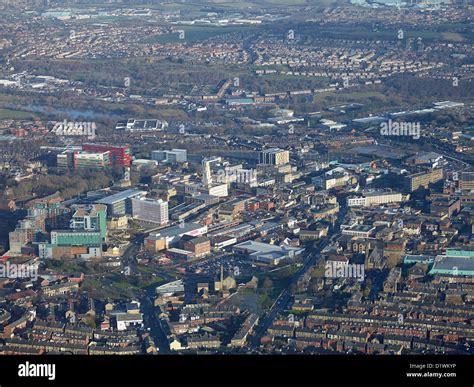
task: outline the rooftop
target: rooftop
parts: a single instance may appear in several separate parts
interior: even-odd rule
[[[98,202],[102,204],[108,205],[117,203],[131,197],[143,194],[147,192],[136,189],[130,189],[119,193],[111,195],[99,200]]]

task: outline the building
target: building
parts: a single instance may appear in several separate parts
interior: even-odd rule
[[[33,231],[30,229],[24,229],[18,228],[13,231],[9,233],[9,254],[20,254],[23,246],[24,246],[33,240]]]
[[[224,277],[224,270],[223,265],[221,265],[220,272],[220,276],[219,280],[214,281],[214,288],[216,292],[225,292],[236,288],[237,286],[236,279],[231,276]]]
[[[427,172],[421,172],[409,175],[406,178],[408,187],[411,192],[415,191],[420,188],[425,188],[425,189],[429,188],[430,184],[433,184],[443,179],[443,168],[435,169]]]
[[[143,315],[140,313],[121,313],[116,315],[117,330],[120,331],[124,331],[128,329],[129,328],[139,328],[143,326]]]
[[[288,258],[292,259],[302,253],[304,249],[285,246],[280,246],[258,242],[250,240],[237,244],[233,247],[234,254],[243,255],[247,256],[252,261],[268,265],[277,265],[284,259]]]
[[[202,162],[203,175],[202,178],[202,185],[205,187],[209,187],[212,183],[211,164],[216,162],[220,162],[221,158],[219,157],[217,158],[203,159]]]
[[[131,152],[129,146],[116,146],[105,144],[84,144],[81,149],[86,152],[109,152],[111,165],[118,165],[124,167],[129,167],[131,164]]]
[[[469,191],[474,191],[474,171],[466,171],[461,173],[461,176],[459,182],[459,188],[464,191],[464,190]]]
[[[218,214],[220,219],[232,221],[236,217],[241,213],[245,211],[245,205],[248,199],[243,199],[237,197],[221,204],[219,208]]]
[[[193,237],[186,235],[183,236],[181,241],[183,245],[184,250],[190,251],[190,252],[194,253],[195,257],[198,258],[209,254],[211,249],[211,245],[210,240],[206,237],[202,236],[198,237]]]
[[[88,169],[103,169],[109,167],[111,164],[111,155],[109,151],[102,152],[97,152],[93,153],[85,152],[73,152],[73,170]]]
[[[182,279],[174,281],[156,287],[156,294],[159,295],[167,295],[171,294],[184,292],[184,284]]]
[[[43,259],[59,259],[63,258],[88,260],[91,259],[100,258],[102,255],[102,249],[100,245],[82,246],[59,246],[54,244],[44,243],[38,243],[38,256]]]
[[[117,125],[116,129],[125,129],[126,131],[133,132],[159,131],[163,130],[168,127],[168,122],[155,119],[136,119],[132,118],[127,121],[125,126]]]
[[[202,177],[201,184],[185,184],[185,191],[191,194],[196,192],[200,192],[208,195],[220,197],[224,197],[228,196],[228,187],[227,183],[217,182],[213,182],[211,167],[212,164],[221,162],[221,157],[215,157],[213,158],[204,158],[202,161],[203,176]]]
[[[356,224],[344,229],[342,232],[343,235],[347,235],[356,237],[361,238],[369,238],[374,233],[375,229],[375,227],[370,225],[365,225]]]
[[[42,198],[31,200],[24,205],[27,212],[27,216],[19,221],[14,231],[9,233],[9,242],[10,248],[9,252],[15,254],[22,254],[22,248],[30,242],[35,242],[38,236],[54,227],[60,227],[67,226],[69,219],[70,210],[62,205],[62,198],[58,192]]]
[[[229,346],[234,347],[244,347],[248,337],[252,332],[254,328],[258,323],[259,319],[259,315],[251,313],[245,320],[239,329],[236,333],[232,338]]]
[[[302,241],[318,240],[323,237],[327,235],[327,228],[320,228],[316,230],[301,230],[298,235],[299,235],[299,239]]]
[[[428,164],[433,166],[437,166],[443,158],[443,156],[435,152],[427,152],[419,154],[410,157],[405,161],[409,164],[416,165],[424,165]]]
[[[184,235],[196,237],[202,236],[206,234],[208,229],[207,226],[196,223],[183,223],[178,226],[169,227],[152,234],[145,239],[144,243],[147,250],[155,252],[166,249],[172,244],[178,243]]]
[[[161,200],[157,200],[145,198],[141,197],[141,198],[131,198],[132,206],[132,215],[134,218],[148,222],[155,223],[162,225],[169,222],[168,206],[168,202]]]
[[[61,169],[77,170],[86,169],[103,169],[109,167],[111,164],[111,155],[109,151],[99,152],[87,152],[81,151],[67,150],[57,155],[57,167]]]
[[[188,348],[192,349],[209,348],[219,348],[221,344],[220,340],[218,336],[214,336],[207,334],[200,336],[192,336],[188,338]]]
[[[450,218],[460,212],[461,208],[461,199],[455,199],[447,196],[445,197],[441,197],[433,198],[430,204],[430,213],[435,215],[441,218],[446,216]]]
[[[357,180],[352,174],[348,173],[343,167],[338,167],[324,173],[323,175],[312,178],[312,181],[315,186],[324,190],[328,190],[334,188],[343,187],[349,184],[355,184]]]
[[[288,164],[289,162],[289,151],[276,148],[272,148],[264,150],[259,153],[259,164],[268,165],[275,165],[275,166],[279,165]]]
[[[82,246],[97,245],[101,245],[102,241],[102,235],[100,231],[92,231],[70,230],[56,230],[51,232],[51,244],[59,246]]]
[[[38,244],[39,257],[47,259],[59,259],[63,257],[72,258],[78,258],[85,259],[98,258],[102,256],[102,246],[103,240],[101,231],[87,231],[70,229],[72,230],[56,230],[51,232],[51,242],[49,243],[42,242]]]
[[[132,214],[132,199],[136,199],[144,196],[147,192],[136,189],[129,189],[106,197],[102,199],[98,200],[98,203],[103,204],[107,206],[107,213],[108,217],[112,217],[119,216],[127,214]]]
[[[221,184],[218,183],[207,186],[198,186],[197,191],[207,195],[218,197],[227,197],[228,195],[228,184],[225,183]]]
[[[432,268],[429,272],[430,276],[437,274],[458,277],[456,276],[474,276],[474,250],[462,249],[447,249],[445,255],[440,255],[436,257]]]
[[[130,148],[127,146],[118,146],[94,144],[84,144],[80,149],[68,149],[57,155],[56,160],[58,168],[71,170],[84,169],[101,169],[113,166],[129,167],[131,164],[131,159]]]
[[[73,170],[74,168],[74,152],[70,151],[64,151],[56,156],[57,167],[60,169],[67,170]]]
[[[170,150],[160,150],[151,152],[151,159],[159,162],[168,163],[182,163],[187,162],[187,150],[183,149],[174,149]]]
[[[166,252],[166,257],[171,260],[185,261],[189,262],[195,260],[196,258],[195,254],[191,251],[177,248],[169,248]]]
[[[170,215],[171,219],[176,220],[183,220],[191,216],[192,215],[197,213],[206,207],[205,203],[194,202],[189,204],[186,203],[182,203],[172,208],[171,212],[170,210]]]
[[[387,278],[383,284],[383,289],[385,293],[393,293],[398,291],[398,286],[400,282],[402,273],[402,269],[399,267],[393,267],[389,272]]]
[[[154,160],[144,159],[134,159],[132,162],[133,169],[139,171],[145,168],[153,168],[157,166],[158,164],[158,162]]]
[[[359,197],[352,196],[347,198],[347,203],[348,207],[367,207],[375,205],[387,204],[404,202],[408,200],[410,196],[395,192],[375,192],[364,194]]]
[[[74,205],[70,208],[74,211],[70,223],[70,227],[72,230],[95,231],[99,231],[103,242],[105,241],[107,232],[107,225],[106,218],[107,208],[105,205],[97,204],[90,205]]]

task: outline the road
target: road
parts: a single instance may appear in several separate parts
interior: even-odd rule
[[[286,307],[290,301],[292,296],[291,291],[291,286],[297,282],[299,278],[311,268],[316,263],[317,254],[312,252],[307,257],[302,267],[297,270],[290,281],[287,288],[283,289],[268,312],[261,318],[259,323],[255,330],[255,334],[251,338],[250,342],[253,347],[258,347],[261,339],[277,315],[281,313]]]
[[[269,310],[260,320],[259,324],[255,329],[255,333],[250,339],[250,345],[254,348],[259,347],[261,339],[271,325],[276,316],[283,312],[291,300],[292,296],[290,289],[292,285],[296,283],[309,269],[315,265],[317,259],[320,258],[320,253],[327,245],[334,234],[339,231],[339,227],[343,220],[347,212],[347,208],[345,202],[345,197],[340,197],[340,208],[335,225],[328,233],[328,237],[322,238],[317,248],[310,252],[307,256],[302,267],[295,272],[287,288],[283,289]]]
[[[155,313],[156,310],[153,304],[154,291],[155,287],[154,287],[147,289],[147,290],[140,300],[141,304],[141,309],[144,315],[144,319],[145,327],[150,329],[149,333],[154,340],[155,345],[159,351],[159,354],[166,354],[170,352],[170,349],[168,339],[162,327],[162,323]]]
[[[254,348],[258,348],[260,344],[261,339],[277,315],[284,311],[291,300],[292,296],[291,291],[292,285],[296,283],[308,270],[314,266],[322,251],[330,241],[332,236],[339,231],[339,227],[343,220],[347,212],[346,201],[344,196],[339,197],[340,209],[334,227],[330,229],[327,237],[322,238],[316,249],[309,252],[304,261],[302,266],[295,272],[289,282],[288,287],[282,290],[266,314],[263,315],[255,330],[254,334],[250,339],[250,345]],[[156,315],[153,303],[153,299],[155,295],[155,286],[146,289],[141,299],[142,305],[142,310],[144,314],[145,326],[150,329],[150,333],[154,340],[157,347],[162,354],[169,353],[169,343],[162,327],[160,319]],[[123,258],[124,265],[129,265],[133,271],[133,266],[136,265],[136,254],[146,235],[139,235],[124,253]]]
[[[170,352],[168,339],[162,327],[162,323],[155,313],[157,310],[154,306],[155,289],[159,284],[154,283],[144,289],[140,297],[141,306],[141,310],[143,314],[145,328],[150,329],[149,332],[154,341],[156,346],[159,351],[159,354],[165,354]],[[137,235],[133,241],[124,252],[122,256],[122,262],[124,267],[130,267],[130,274],[132,275],[136,270],[137,262],[136,257],[144,240],[148,233],[146,233]],[[162,282],[169,282],[177,279],[165,273],[160,273],[160,276],[164,278]]]

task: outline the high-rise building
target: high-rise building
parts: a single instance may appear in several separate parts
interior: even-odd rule
[[[57,164],[58,168],[63,169],[75,170],[86,169],[102,169],[110,166],[110,152],[91,153],[80,151],[65,150],[67,151],[57,155]]]
[[[426,172],[422,172],[410,175],[406,177],[409,188],[411,192],[415,191],[421,187],[428,189],[429,185],[437,182],[443,179],[443,168],[438,169],[434,169],[430,171]]]
[[[156,223],[161,225],[168,223],[169,219],[168,210],[168,202],[161,200],[156,200],[145,198],[141,198],[135,199],[135,197],[132,201],[132,214],[134,218],[148,222]]]
[[[106,216],[107,207],[102,204],[94,204],[90,205],[76,205],[72,206],[73,214],[70,223],[70,228],[74,230],[92,231],[96,231],[100,232],[103,241],[105,241],[107,231]]]
[[[289,151],[278,149],[280,148],[272,148],[264,150],[259,153],[259,163],[265,165],[281,165],[289,163]]]
[[[210,166],[210,162],[209,161],[203,160],[203,171],[202,184],[204,187],[208,187],[210,186],[212,182],[212,178]]]
[[[60,227],[67,224],[70,210],[66,208],[61,204],[63,199],[58,192],[42,198],[31,200],[24,205],[27,210],[27,216],[19,221],[15,230],[9,233],[9,244],[11,253],[21,253],[21,248],[31,242],[36,241],[37,237],[46,231],[54,227]]]
[[[129,146],[117,146],[106,144],[84,144],[81,149],[86,152],[110,152],[110,165],[117,165],[127,167],[131,165],[131,152]]]
[[[126,146],[116,146],[97,144],[84,144],[80,149],[68,149],[57,155],[57,164],[58,168],[71,170],[82,169],[100,169],[116,165],[124,167],[129,167],[131,163],[130,147]]]
[[[215,157],[211,158],[204,158],[202,161],[203,174],[202,181],[202,186],[207,187],[211,186],[212,182],[212,178],[211,165],[212,163],[221,162],[221,158],[219,157]]]
[[[56,159],[58,168],[63,169],[73,170],[74,168],[74,152],[72,151],[65,151],[65,152],[58,154]]]
[[[74,152],[74,170],[83,169],[102,169],[110,166],[111,161],[110,160],[110,154],[109,150],[104,152],[98,153]]]
[[[102,256],[102,244],[105,242],[107,229],[106,222],[106,206],[99,204],[94,204],[90,205],[75,205],[71,206],[72,214],[69,224],[70,228],[65,230],[57,230],[51,231],[51,243],[43,242],[38,243],[38,253],[41,258],[50,259],[56,259],[64,257],[85,259],[98,258]]]

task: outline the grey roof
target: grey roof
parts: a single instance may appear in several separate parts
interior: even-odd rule
[[[465,258],[461,257],[454,257],[438,256],[435,261],[434,265],[433,270],[454,270],[455,267],[459,271],[474,271],[474,259]]]
[[[98,203],[107,205],[114,204],[118,202],[122,201],[128,198],[136,196],[140,194],[144,194],[147,192],[136,189],[129,189],[110,196],[108,196],[102,199],[98,200]]]
[[[286,246],[281,247],[277,245],[274,245],[250,240],[238,244],[233,247],[236,248],[245,249],[254,252],[259,252],[260,254],[267,253],[279,253],[283,251],[304,251],[302,249]]]
[[[183,223],[182,226],[184,227],[175,226],[169,227],[161,230],[155,233],[153,236],[158,237],[167,237],[174,236],[190,232],[194,230],[196,230],[204,226],[198,223]]]

